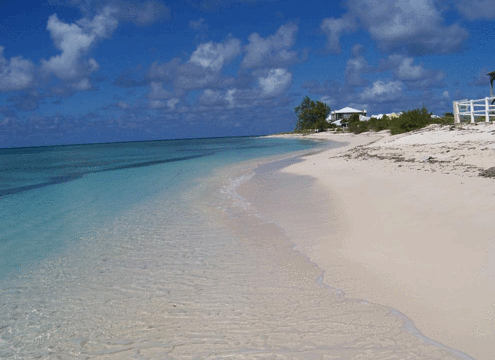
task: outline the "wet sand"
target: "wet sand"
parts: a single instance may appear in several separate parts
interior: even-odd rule
[[[478,176],[480,172],[495,165],[495,125],[433,126],[413,133],[391,136],[385,133],[353,135],[349,134],[314,134],[316,138],[349,142],[348,146],[308,156],[282,169],[277,184],[263,194],[257,194],[256,185],[247,183],[238,190],[260,211],[282,227],[295,248],[324,270],[324,283],[343,291],[346,298],[363,300],[397,309],[408,317],[422,334],[445,345],[459,350],[476,359],[490,359],[495,352],[495,197],[495,179]],[[294,175],[314,181],[294,181]]]

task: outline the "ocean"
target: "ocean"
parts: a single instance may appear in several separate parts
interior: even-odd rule
[[[235,191],[240,184],[259,180],[261,168],[265,183],[281,167],[298,160],[298,156],[340,144],[290,139],[239,137],[0,149],[0,359],[381,359],[385,358],[466,359],[470,357],[421,336],[409,320],[395,310],[360,300],[346,299],[339,291],[324,283],[322,271],[295,250],[277,223],[261,215],[251,203]],[[267,191],[267,187],[260,183],[259,191]]]

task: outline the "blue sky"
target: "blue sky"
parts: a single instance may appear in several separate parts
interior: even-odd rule
[[[377,0],[312,1],[272,0],[95,1],[85,0],[9,1],[0,1],[0,147],[220,136],[256,135],[293,130],[296,120],[293,108],[306,96],[326,102],[334,111],[347,106],[367,110],[369,114],[396,112],[424,106],[437,115],[452,111],[452,100],[483,98],[490,95],[487,72],[495,70],[495,8],[490,0]]]

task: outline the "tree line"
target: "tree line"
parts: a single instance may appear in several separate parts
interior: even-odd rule
[[[431,124],[454,124],[454,118],[452,113],[445,113],[443,117],[433,117],[426,107],[420,108],[402,112],[398,117],[389,117],[385,114],[381,119],[371,118],[366,121],[361,121],[358,114],[354,114],[347,119],[342,120],[341,123],[347,127],[349,131],[356,134],[369,131],[375,131],[390,130],[392,135],[403,133],[419,129]],[[294,109],[298,119],[295,127],[295,131],[313,130],[324,131],[330,128],[335,128],[335,120],[326,121],[331,111],[330,107],[326,104],[320,101],[313,101],[307,95],[298,106]]]

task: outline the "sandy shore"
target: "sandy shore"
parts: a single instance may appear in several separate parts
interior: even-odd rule
[[[444,126],[434,125],[411,133],[391,136],[386,133],[346,134],[320,133],[310,137],[347,142],[347,146],[308,156],[303,161],[284,168],[283,173],[309,176],[315,179],[314,196],[305,199],[303,204],[292,203],[290,212],[285,200],[279,198],[281,205],[265,209],[284,229],[296,248],[325,271],[325,283],[344,291],[346,297],[362,299],[397,309],[412,320],[421,333],[434,340],[463,352],[477,359],[492,359],[495,352],[495,178],[479,176],[482,172],[495,165],[495,124]]]

